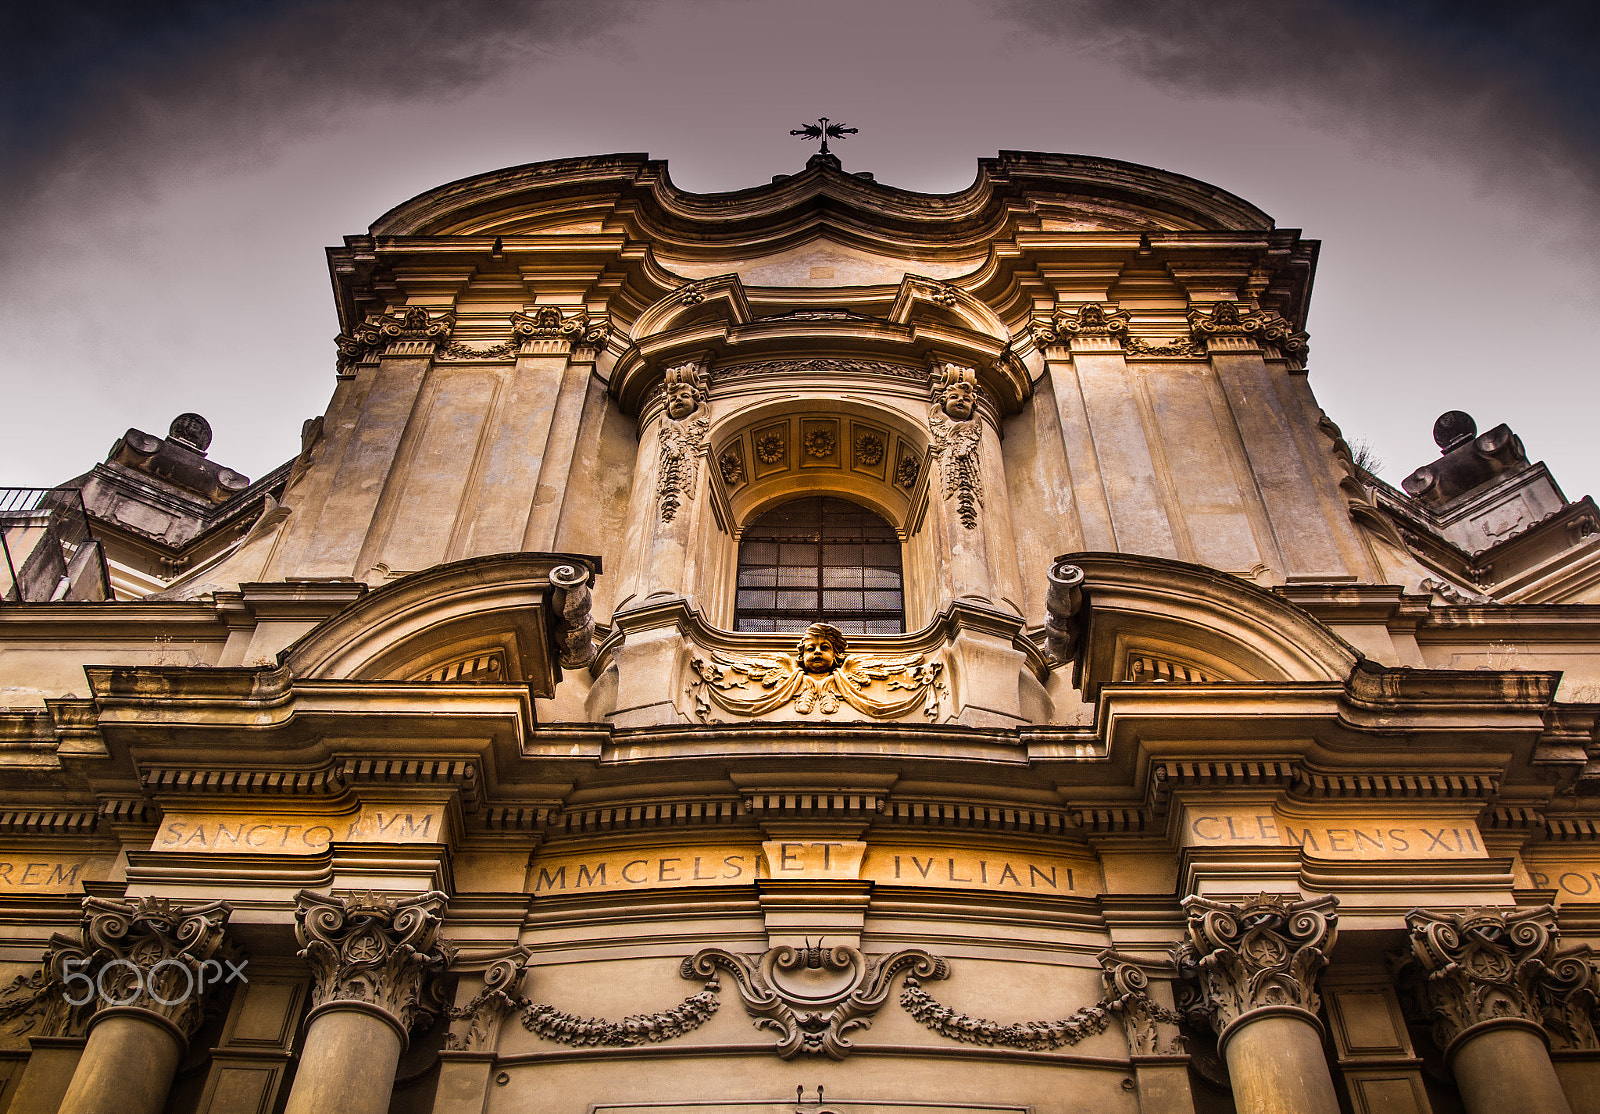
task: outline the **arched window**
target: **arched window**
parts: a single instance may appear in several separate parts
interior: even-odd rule
[[[848,634],[892,634],[904,631],[904,612],[901,549],[895,530],[877,514],[839,498],[812,496],[784,503],[763,514],[744,531],[740,545],[734,630],[757,632],[799,631],[814,622],[829,622]]]

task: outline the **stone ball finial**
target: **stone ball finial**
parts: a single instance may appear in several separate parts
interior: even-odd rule
[[[174,419],[169,428],[168,438],[193,448],[203,454],[208,450],[213,435],[211,427],[203,416],[192,412],[181,414]]]
[[[1433,438],[1443,454],[1447,453],[1476,437],[1476,425],[1474,419],[1464,411],[1450,410],[1439,416],[1433,427]]]

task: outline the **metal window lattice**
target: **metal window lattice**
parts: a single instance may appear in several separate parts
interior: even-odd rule
[[[775,507],[746,529],[740,546],[734,630],[753,632],[793,632],[819,621],[833,624],[846,634],[896,634],[904,631],[903,581],[900,543],[894,529],[878,515],[843,499],[810,496]]]

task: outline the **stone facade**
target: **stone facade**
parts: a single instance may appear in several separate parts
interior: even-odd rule
[[[1175,174],[1099,159],[1011,152],[983,162],[969,190],[931,197],[880,186],[824,156],[768,186],[711,197],[677,190],[660,162],[618,155],[533,165],[457,182],[401,204],[329,254],[340,319],[333,398],[293,461],[254,483],[210,461],[205,420],[184,414],[164,439],[133,430],[45,507],[78,498],[104,556],[99,577],[0,605],[1,1111],[301,1112],[855,1114],[1599,1111],[1600,739],[1600,512],[1569,499],[1510,431],[1449,411],[1434,430],[1442,455],[1393,488],[1362,468],[1310,393],[1305,322],[1318,245],[1227,193]],[[740,629],[741,539],[758,518],[811,496],[869,511],[893,533],[903,577],[904,633]]]

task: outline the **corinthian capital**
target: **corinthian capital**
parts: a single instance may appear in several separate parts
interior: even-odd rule
[[[312,998],[314,1011],[339,1006],[363,1009],[386,1019],[404,1036],[432,1020],[432,1011],[424,1005],[424,994],[432,989],[431,980],[447,966],[454,952],[437,938],[446,896],[438,891],[396,899],[370,893],[339,898],[302,890],[297,896],[296,931],[302,950],[298,953],[313,968]]]
[[[49,982],[80,997],[93,987],[95,1012],[121,1007],[137,1009],[164,1018],[185,1040],[193,1035],[202,1021],[206,986],[221,981],[222,966],[216,958],[222,950],[231,905],[220,901],[201,906],[182,906],[154,897],[122,902],[91,897],[84,899],[80,942],[58,935],[46,957]]]
[[[1179,948],[1178,965],[1199,982],[1200,1000],[1191,1009],[1207,1019],[1220,1038],[1241,1021],[1262,1010],[1298,1010],[1314,1016],[1320,1006],[1314,980],[1324,967],[1337,935],[1337,898],[1332,896],[1300,901],[1296,895],[1262,894],[1232,906],[1193,896],[1184,899],[1188,940]]]
[[[1490,907],[1450,914],[1417,909],[1407,915],[1410,950],[1398,957],[1397,967],[1414,1005],[1430,1025],[1437,1046],[1447,1051],[1468,1029],[1490,1022],[1521,1023],[1542,1028],[1549,1026],[1559,1043],[1593,1047],[1594,1039],[1591,1020],[1593,975],[1586,948],[1559,951],[1554,909],[1548,906],[1503,910]]]

